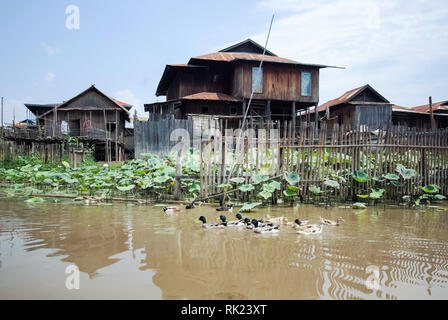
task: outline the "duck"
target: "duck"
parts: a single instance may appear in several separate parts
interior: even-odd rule
[[[222,206],[218,208],[217,207],[216,211],[225,211],[232,212],[233,208],[232,206],[226,207]]]
[[[294,223],[293,228],[295,229],[302,228],[302,229],[310,226],[314,226],[308,224],[308,220],[301,220],[297,218],[297,219],[294,220]]]
[[[192,209],[196,207],[194,203],[194,202],[191,203],[186,205],[186,208],[187,210]]]
[[[92,197],[87,197],[85,200],[85,204],[88,205],[95,204],[97,203],[96,199],[95,199]]]
[[[338,217],[336,221],[328,220],[329,219],[324,219],[321,217],[320,216],[321,224],[335,226],[339,226],[341,222],[345,222],[345,221],[342,217]]]
[[[206,218],[204,216],[200,216],[199,219],[199,220],[203,222],[202,227],[206,229],[221,229],[226,227],[227,225],[227,223],[226,222],[218,223],[220,222],[213,224],[209,224],[206,222]]]
[[[283,223],[286,224],[288,223],[288,219],[287,218],[282,216],[280,217],[272,217],[268,214],[267,216],[266,214],[266,221],[269,223],[274,223],[279,224]]]
[[[246,229],[252,230],[253,228],[254,230],[254,225],[252,224],[250,219],[249,218],[245,218],[244,220],[245,226],[246,224]]]
[[[222,215],[221,214],[220,218],[222,222],[227,222],[227,226],[242,226],[246,225],[244,224],[242,215],[239,212],[238,214],[237,212],[236,217],[239,220],[226,221],[226,217]],[[224,221],[223,219],[224,217]]]
[[[296,233],[299,234],[309,235],[312,234],[318,234],[322,233],[323,225],[321,224],[319,225],[309,225],[309,227],[297,230]]]
[[[173,206],[166,206],[168,207],[164,207],[163,210],[165,214],[171,214],[175,212],[179,212],[181,210],[177,207]]]
[[[254,229],[254,233],[278,233],[280,228],[280,226],[276,226],[272,224],[269,224],[264,226],[260,226],[258,221],[255,219],[253,219],[252,222],[254,226],[253,231]]]
[[[100,197],[99,197],[87,196],[89,197],[85,197],[85,204],[88,205],[95,204],[99,202],[101,202],[105,199]]]

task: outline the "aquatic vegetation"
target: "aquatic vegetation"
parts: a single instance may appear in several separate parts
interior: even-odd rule
[[[353,203],[352,207],[355,209],[363,209],[367,208],[366,204],[359,202],[355,202],[357,203]]]
[[[269,177],[265,175],[259,174],[258,174],[253,177],[252,182],[253,185],[257,185],[264,182],[269,179]]]
[[[398,164],[396,170],[403,178],[404,179],[410,179],[416,176],[417,174],[415,170],[406,168],[406,167],[400,164]]]
[[[370,178],[364,170],[358,170],[354,172],[353,173],[352,175],[355,180],[361,183],[367,182],[370,181]]]
[[[433,184],[434,185],[429,185],[422,187],[422,189],[425,193],[432,194],[437,193],[439,191],[439,187],[438,186]]]
[[[299,183],[300,179],[298,173],[292,172],[285,172],[284,177],[284,178],[290,185],[294,186]]]
[[[325,179],[324,181],[324,185],[335,189],[339,189],[340,187],[340,186],[339,182],[338,182],[334,180],[329,179]]]
[[[246,192],[254,190],[256,188],[251,184],[243,184],[239,186],[238,185],[238,189],[243,192]]]
[[[15,169],[0,168],[0,180],[14,185],[23,184],[20,188],[7,188],[3,191],[13,195],[18,194],[35,194],[45,192],[52,194],[62,192],[75,195],[118,196],[123,195],[133,197],[153,198],[157,199],[166,198],[171,194],[175,181],[175,162],[169,157],[160,158],[156,156],[148,155],[145,159],[131,160],[120,166],[103,166],[99,164],[89,165],[81,164],[78,169],[72,170],[66,161],[59,162],[59,165],[49,168],[39,164],[29,163]],[[182,191],[187,195],[197,194],[200,188],[198,178],[183,182]],[[192,174],[197,175],[195,165],[190,161],[186,161],[182,169],[184,175]]]
[[[41,203],[46,201],[43,198],[39,197],[34,197],[32,198],[31,198],[27,200],[25,200],[25,202],[30,203]]]
[[[119,165],[104,165],[88,161],[79,165],[77,169],[72,169],[66,160],[50,164],[44,164],[35,159],[20,159],[22,165],[14,168],[0,166],[0,180],[3,184],[1,191],[9,197],[17,195],[35,196],[41,194],[53,194],[86,197],[92,196],[105,198],[124,197],[128,199],[141,199],[159,201],[174,199],[175,193],[183,199],[200,200],[201,193],[199,155],[191,149],[182,159],[181,168],[182,179],[176,179],[176,163],[174,155],[160,157],[146,153],[142,159],[131,160]],[[339,197],[348,189],[355,188],[354,202],[353,207],[360,208],[393,198],[403,200],[405,204],[419,206],[446,199],[444,195],[439,194],[440,188],[434,184],[422,187],[416,185],[412,196],[401,193],[401,188],[409,185],[409,179],[416,177],[416,171],[399,164],[393,172],[374,177],[375,171],[359,170],[352,172],[348,169],[337,171],[334,167],[321,172],[321,181],[302,181],[298,172],[288,172],[272,177],[243,168],[244,177],[234,177],[229,180],[224,179],[214,189],[215,194],[208,193],[210,201],[222,196],[222,192],[226,192],[225,199],[229,201],[262,204],[274,204],[281,201],[291,203],[298,200],[302,201],[327,204],[339,201]],[[231,170],[226,170],[228,175]]]
[[[262,204],[261,202],[255,202],[253,203],[244,203],[242,207],[240,208],[239,212],[249,212],[256,207]]]
[[[373,191],[369,194],[369,198],[372,199],[378,199],[382,197],[385,191],[385,189],[381,189],[373,188],[370,190]]]
[[[312,185],[310,186],[309,187],[309,191],[315,194],[319,194],[323,192],[320,187],[314,186],[316,185]]]

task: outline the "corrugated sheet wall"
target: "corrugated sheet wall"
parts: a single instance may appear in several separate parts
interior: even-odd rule
[[[356,118],[355,120],[357,126],[365,125],[372,129],[381,127],[384,128],[388,127],[391,123],[392,115],[392,109],[391,105],[357,105],[355,109]]]
[[[148,153],[163,156],[168,155],[171,150],[178,142],[176,134],[180,132],[173,133],[175,129],[184,129],[192,138],[193,134],[193,120],[167,118],[156,121],[134,121],[134,135],[135,157],[138,158],[142,158],[141,154]]]

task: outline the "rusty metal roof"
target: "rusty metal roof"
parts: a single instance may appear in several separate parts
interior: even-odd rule
[[[265,55],[264,59],[262,54],[247,53],[237,52],[216,52],[194,57],[192,57],[188,63],[193,64],[198,61],[205,61],[228,62],[232,62],[240,60],[256,61],[260,61],[263,59],[265,62],[280,63],[309,66],[312,67],[325,68],[329,67],[334,68],[341,68],[339,67],[317,64],[302,63],[294,60],[289,59],[276,56]]]
[[[392,111],[395,112],[401,112],[410,113],[421,114],[428,115],[427,113],[415,110],[411,108],[403,107],[404,106],[393,105],[392,107]]]
[[[412,109],[409,108],[397,105],[392,105],[392,110],[395,111],[393,110],[401,111],[399,110],[408,111]]]
[[[446,101],[435,102],[437,103],[432,103],[433,111],[448,111],[448,100],[444,100]],[[428,104],[420,106],[414,107],[413,106],[412,110],[422,112],[428,113],[430,112],[430,108],[429,104]]]
[[[201,92],[199,93],[198,93],[182,97],[181,99],[186,100],[201,100],[220,101],[236,102],[240,102],[243,100],[223,93],[205,92]]]
[[[119,105],[128,109],[132,108],[132,105],[129,104],[118,100],[117,99],[113,99],[115,103],[116,102]]]
[[[346,103],[350,103],[355,96],[363,91],[363,90],[368,89],[372,90],[377,95],[384,100],[384,103],[390,103],[368,84],[363,86],[350,90],[346,92],[341,96],[337,98],[330,100],[323,104],[318,107],[318,112],[322,112],[326,110],[327,108],[338,105]],[[310,113],[314,113],[314,110],[311,110]]]
[[[228,62],[239,59],[253,60],[260,61],[264,55],[260,54],[248,53],[237,52],[217,52],[194,57],[192,59],[202,60],[223,61]],[[265,55],[264,57],[264,61],[281,62],[293,63],[295,64],[299,62],[292,60],[275,56]]]
[[[360,92],[364,89],[369,85],[364,85],[364,86],[350,90],[346,92],[341,96],[337,98],[330,100],[323,104],[318,107],[318,112],[320,112],[324,111],[329,107],[341,104],[346,103],[355,95]],[[313,113],[315,111],[313,110],[309,112]]]

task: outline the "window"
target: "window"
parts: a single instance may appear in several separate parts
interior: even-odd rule
[[[302,72],[301,75],[301,96],[311,96],[311,73],[309,72]]]
[[[258,67],[253,67],[252,70],[252,91],[255,93],[262,93],[263,91],[263,86],[262,88],[263,82],[263,69],[262,67],[260,71]]]
[[[231,110],[231,114],[236,114],[237,112],[235,107],[232,107]]]

